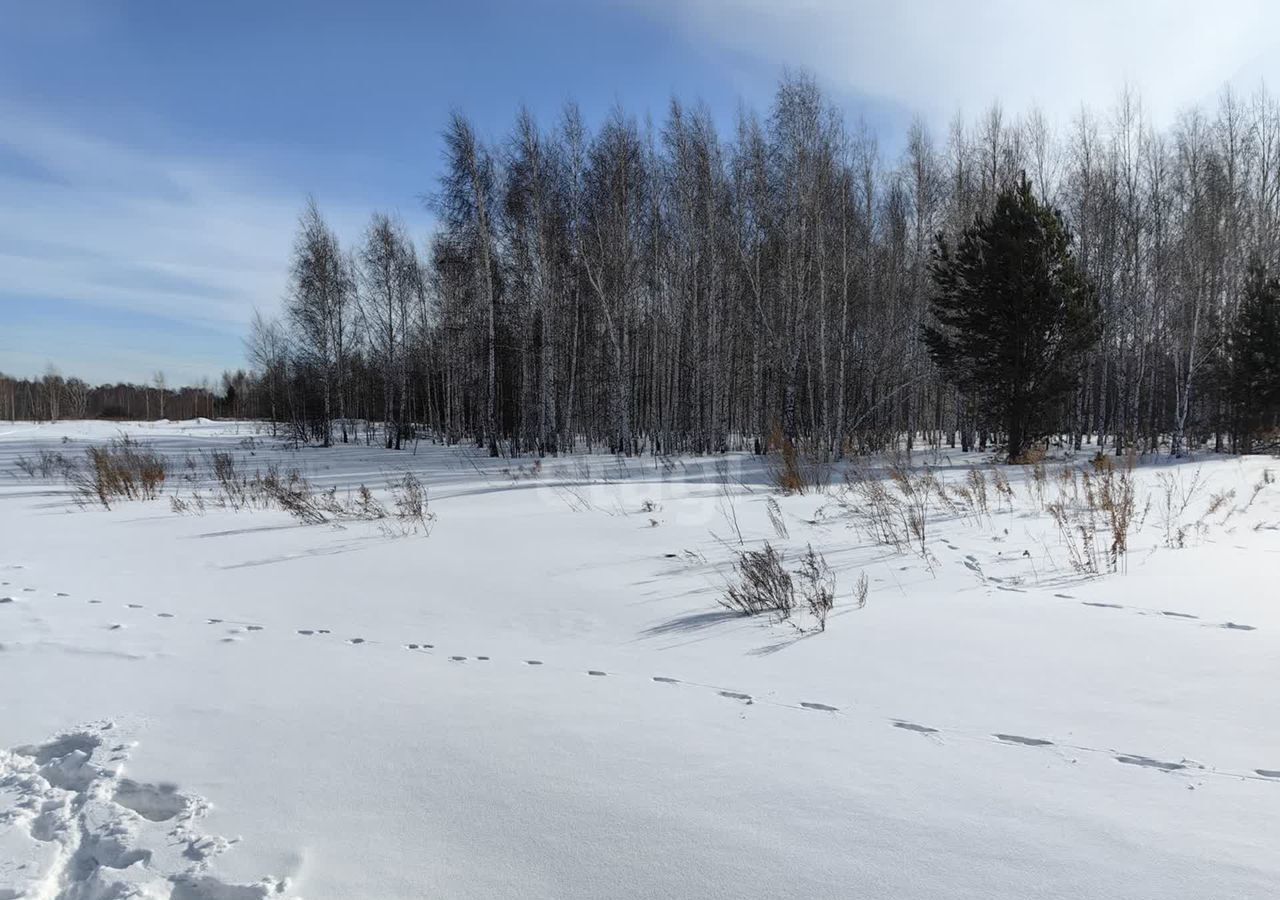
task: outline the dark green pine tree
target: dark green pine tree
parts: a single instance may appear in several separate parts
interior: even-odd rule
[[[1256,255],[1250,259],[1244,294],[1230,338],[1232,367],[1230,395],[1235,414],[1238,448],[1243,452],[1249,452],[1255,440],[1280,425],[1280,278],[1269,276],[1264,263]]]
[[[990,217],[977,217],[954,249],[939,235],[929,270],[936,288],[930,302],[934,321],[924,327],[924,339],[934,361],[951,381],[1004,427],[1008,459],[1016,462],[1031,443],[1051,432],[1059,421],[1062,400],[1077,384],[1083,355],[1100,337],[1100,313],[1096,294],[1073,260],[1071,236],[1059,212],[1038,200],[1024,174],[1019,184],[1000,193]]]

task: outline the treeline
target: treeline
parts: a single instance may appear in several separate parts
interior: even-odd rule
[[[1126,91],[1107,112],[1083,112],[1057,134],[1036,111],[1014,119],[995,106],[973,121],[958,117],[941,135],[912,124],[900,153],[885,155],[867,128],[848,123],[806,75],[788,75],[766,115],[744,108],[729,135],[718,133],[708,109],[674,100],[658,125],[615,109],[592,131],[572,104],[553,122],[540,123],[523,110],[506,137],[486,143],[461,112],[446,123],[444,173],[429,197],[440,227],[421,247],[398,220],[376,213],[361,238],[344,247],[312,201],[302,214],[290,269],[290,289],[279,319],[256,316],[246,345],[253,372],[241,388],[238,407],[316,443],[351,439],[350,421],[393,448],[412,433],[487,447],[494,454],[553,453],[579,445],[625,453],[708,452],[801,443],[813,453],[838,455],[916,443],[980,448],[1005,443],[1007,425],[973,384],[947,378],[926,347],[939,237],[953,245],[1026,175],[1034,195],[1066,220],[1072,263],[1087,281],[1100,309],[1096,338],[1075,358],[1070,390],[1042,416],[1041,432],[1078,446],[1089,439],[1112,452],[1203,446],[1236,450],[1280,425],[1275,354],[1266,349],[1278,316],[1274,274],[1280,270],[1280,104],[1262,89],[1248,98],[1224,90],[1214,110],[1191,109],[1163,132],[1146,121],[1138,96]]]
[[[51,421],[70,419],[102,418],[127,420],[184,419],[248,414],[251,410],[247,402],[253,388],[253,379],[244,372],[224,374],[219,394],[208,385],[168,388],[162,374],[158,372],[150,385],[117,383],[93,386],[78,377],[64,377],[52,368],[41,378],[18,378],[0,373],[0,420]],[[237,397],[243,397],[247,403],[241,404]]]
[[[448,441],[476,441],[496,453],[554,452],[579,442],[620,452],[703,452],[803,439],[814,449],[837,454],[918,441],[968,447],[1002,441],[1000,421],[939,373],[920,339],[934,289],[929,268],[938,235],[954,240],[1025,172],[1036,194],[1061,211],[1070,229],[1073,259],[1096,291],[1101,310],[1100,339],[1080,360],[1077,386],[1057,412],[1053,431],[1077,445],[1089,438],[1114,451],[1184,444],[1226,449],[1277,424],[1274,392],[1243,407],[1237,376],[1239,310],[1247,292],[1280,266],[1280,105],[1264,91],[1246,99],[1225,90],[1215,111],[1189,110],[1165,133],[1151,128],[1132,92],[1105,114],[1083,113],[1060,135],[1035,111],[1014,121],[995,106],[973,123],[957,119],[943,136],[913,124],[900,157],[887,160],[864,127],[849,127],[809,77],[784,78],[767,117],[743,110],[731,135],[719,135],[707,110],[673,101],[661,126],[650,126],[616,108],[592,134],[573,105],[549,128],[522,111],[505,140],[486,145],[460,112],[447,124],[445,172],[432,201],[441,225],[421,256],[403,226],[379,213],[356,245],[343,249],[313,202],[302,216],[283,319],[257,319],[249,342],[259,414],[291,423],[317,441],[348,436],[330,423],[352,417],[388,423],[384,439],[394,447],[409,425],[427,427]]]

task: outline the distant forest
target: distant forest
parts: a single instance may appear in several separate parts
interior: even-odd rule
[[[245,372],[225,373],[218,389],[207,385],[169,388],[162,373],[156,373],[151,383],[146,385],[119,383],[93,386],[78,377],[65,377],[52,365],[43,377],[35,378],[18,378],[0,373],[0,420],[55,421],[66,419],[101,418],[127,420],[184,419],[248,414],[253,406],[239,402],[238,393],[243,391],[246,400],[253,389],[253,379]]]
[[[1064,255],[1045,266],[1068,265],[1097,303],[1097,329],[1054,364],[1069,374],[1028,437],[1122,453],[1203,447],[1231,452],[1275,443],[1280,418],[1279,332],[1280,208],[1280,103],[1263,89],[1247,97],[1224,89],[1214,109],[1189,109],[1163,132],[1146,121],[1138,94],[1123,91],[1112,109],[1082,113],[1057,133],[1035,110],[1014,119],[995,106],[973,121],[957,117],[943,134],[913,123],[899,155],[888,159],[866,127],[849,123],[806,75],[787,75],[766,114],[742,109],[731,134],[718,134],[708,109],[673,100],[660,124],[615,109],[592,131],[572,104],[552,123],[520,111],[509,134],[489,144],[460,111],[444,127],[444,175],[427,192],[440,226],[421,247],[398,220],[376,212],[358,242],[343,247],[313,200],[302,212],[280,318],[256,315],[246,342],[250,372],[228,373],[217,390],[167,394],[163,411],[153,401],[157,387],[87,388],[0,379],[0,417],[37,418],[71,414],[228,415],[262,418],[303,441],[377,440],[396,448],[409,436],[476,444],[500,455],[545,454],[580,447],[631,453],[710,452],[800,445],[823,457],[912,445],[988,448],[1010,439],[976,371],[940,365],[939,311],[942,259],[1021,186],[1064,225]]]

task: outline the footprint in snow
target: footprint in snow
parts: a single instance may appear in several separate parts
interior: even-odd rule
[[[1091,601],[1082,601],[1082,605],[1100,608],[1119,609],[1123,608],[1120,604]]]
[[[475,658],[479,661],[489,661],[491,657],[485,656],[478,656]]]
[[[157,617],[164,618],[174,618],[173,614],[165,612],[160,612],[162,613],[157,613]]]
[[[1255,769],[1255,772],[1260,776],[1273,779],[1280,779],[1280,770],[1260,769]]]
[[[0,604],[7,604],[15,602],[15,598],[5,596],[7,597],[0,598]]]
[[[1075,599],[1072,595],[1061,593],[1055,593],[1053,596],[1057,598],[1064,599]]]
[[[1035,747],[1046,746],[1052,746],[1053,742],[1048,740],[1011,734],[995,733],[994,737],[1003,742]]]
[[[1231,622],[1227,622],[1219,626],[1225,629],[1245,631],[1252,631],[1256,630],[1255,626],[1248,625]]]
[[[140,609],[144,607],[140,604],[130,603],[125,605],[131,609]]]
[[[121,630],[126,627],[122,624],[118,623],[114,623],[108,626],[108,630]]]
[[[836,707],[821,703],[811,702],[804,702],[802,701],[800,705],[806,709],[830,712],[838,712],[838,708]]]
[[[654,682],[670,684],[680,684],[679,680],[671,677],[661,676],[653,676],[652,679]]]
[[[587,674],[591,676],[603,677],[607,675],[607,673],[603,671],[597,670],[588,670]]]
[[[179,793],[175,784],[163,783],[156,785],[139,783],[126,778],[121,780],[117,786],[114,797],[115,802],[137,813],[148,820],[158,822],[169,820],[188,810],[193,802],[189,798]]]
[[[451,661],[459,662],[466,661],[467,657],[455,655],[450,657]]]
[[[729,691],[720,691],[719,695],[726,698],[741,701],[749,705],[754,702],[751,695],[739,692]]]
[[[1199,619],[1199,617],[1195,615],[1172,611],[1165,610],[1160,612],[1163,616],[1188,619]]]
[[[256,632],[264,630],[264,626],[256,625],[246,625],[246,630],[250,632]]]
[[[530,659],[525,661],[527,665],[534,666],[538,666],[543,665],[543,661],[539,660]]]
[[[306,636],[310,636],[316,633],[314,630],[308,629],[298,629],[297,634]]]
[[[71,596],[68,593],[64,592],[57,592],[56,595],[58,597],[67,597]]]
[[[353,645],[358,645],[362,644],[366,642],[364,638],[359,637],[355,637],[348,640],[346,643]]]
[[[211,625],[215,625],[222,624],[224,620],[217,618],[210,618],[206,620],[207,624]]]
[[[938,729],[902,720],[895,720],[893,723],[894,727],[922,734],[934,734],[938,733]]]

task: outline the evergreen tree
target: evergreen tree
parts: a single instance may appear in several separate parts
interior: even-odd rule
[[[1263,262],[1255,255],[1249,263],[1244,294],[1231,337],[1232,377],[1230,387],[1231,402],[1234,408],[1239,447],[1244,452],[1249,452],[1255,438],[1280,424],[1280,278],[1269,275]]]
[[[1083,355],[1100,337],[1100,314],[1095,292],[1072,258],[1071,236],[1059,212],[1038,200],[1024,174],[1017,186],[1002,190],[989,217],[977,216],[954,250],[940,235],[929,267],[935,289],[930,304],[935,322],[924,327],[924,338],[933,359],[951,381],[1004,427],[1009,461],[1019,460],[1027,446],[1053,429],[1061,401],[1077,384]]]

